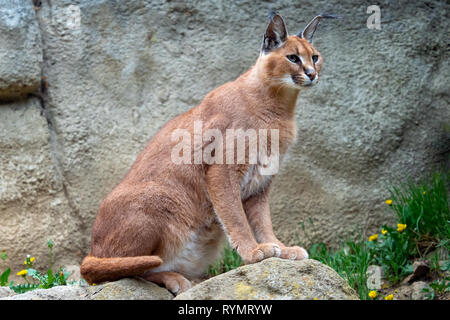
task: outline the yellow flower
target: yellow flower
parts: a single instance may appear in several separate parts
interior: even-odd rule
[[[28,264],[27,261],[24,261],[24,265],[27,265]]]
[[[374,241],[378,239],[378,234],[375,234],[369,237],[369,241]]]
[[[368,295],[369,295],[369,297],[373,299],[377,297],[377,292],[373,290],[371,291],[370,291]]]
[[[25,269],[23,270],[22,270],[16,274],[19,276],[23,276],[27,274],[27,270]]]
[[[426,191],[423,191],[423,195],[427,194],[426,193]]]
[[[400,232],[401,232],[406,229],[407,225],[405,224],[397,224],[397,231]]]
[[[319,298],[315,297],[314,296],[313,300],[319,300]]]
[[[394,295],[392,294],[391,294],[387,296],[383,299],[388,300],[393,300],[394,299]]]
[[[392,206],[393,201],[390,199],[389,199],[385,201],[386,204],[390,206],[391,204]]]
[[[388,231],[384,229],[382,229],[381,233],[384,235],[386,235]]]
[[[31,264],[32,263],[35,261],[35,257],[31,257],[30,260]]]

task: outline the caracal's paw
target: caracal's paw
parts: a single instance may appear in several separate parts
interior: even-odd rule
[[[177,295],[191,288],[192,286],[190,281],[180,274],[176,272],[172,272],[168,271],[154,273],[150,271],[143,275],[142,277],[147,280],[155,283],[164,285],[166,288],[174,294]]]
[[[186,291],[192,287],[191,282],[185,278],[181,276],[182,277],[175,277],[168,279],[166,283],[165,284],[166,288],[174,294],[177,295],[181,293]]]
[[[307,259],[309,256],[306,250],[303,248],[296,246],[292,246],[294,247],[282,247],[281,249],[281,253],[280,258],[285,259],[294,260],[298,260]]]
[[[243,256],[241,255],[243,259],[245,264],[249,264],[258,262],[271,257],[280,257],[281,253],[281,247],[274,243],[261,243],[263,244],[259,244],[246,255]]]

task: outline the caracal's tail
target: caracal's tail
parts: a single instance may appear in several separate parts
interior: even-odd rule
[[[151,268],[159,267],[162,263],[162,259],[157,256],[147,256],[125,257],[103,258],[99,258],[89,255],[83,260],[80,269],[81,275],[89,284],[117,280],[126,277],[138,276],[142,275]]]

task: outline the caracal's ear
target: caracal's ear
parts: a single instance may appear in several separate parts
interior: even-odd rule
[[[340,19],[341,17],[335,15],[325,14],[321,14],[317,16],[304,28],[304,30],[296,35],[299,37],[305,39],[310,43],[312,43],[313,36],[319,24],[322,19]]]
[[[269,15],[270,21],[263,37],[263,41],[261,51],[267,53],[274,49],[278,48],[285,42],[288,35],[287,31],[286,26],[282,17],[278,14],[272,11]]]

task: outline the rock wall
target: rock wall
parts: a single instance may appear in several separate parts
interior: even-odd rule
[[[56,264],[78,264],[89,249],[90,229],[100,202],[122,178],[146,143],[169,119],[197,105],[208,92],[246,71],[256,60],[269,9],[276,9],[284,16],[290,33],[297,33],[315,15],[322,12],[332,12],[343,16],[343,20],[323,22],[315,36],[315,45],[321,52],[325,60],[319,85],[300,94],[297,112],[298,139],[285,159],[273,188],[271,207],[276,232],[282,240],[294,245],[298,235],[305,244],[310,240],[301,232],[300,223],[312,220],[315,225],[307,233],[317,241],[337,242],[353,228],[372,233],[382,224],[393,219],[384,206],[389,181],[396,177],[421,178],[437,166],[448,165],[450,110],[448,106],[450,88],[447,44],[449,31],[449,3],[437,1],[378,1],[381,8],[381,30],[367,29],[367,9],[372,1],[242,1],[171,1],[43,0],[35,13],[31,0],[0,1],[0,220],[0,250],[7,250],[8,261],[0,261],[0,271],[8,264],[18,268],[25,254],[33,254],[41,264],[47,261],[46,238],[54,239]]]

